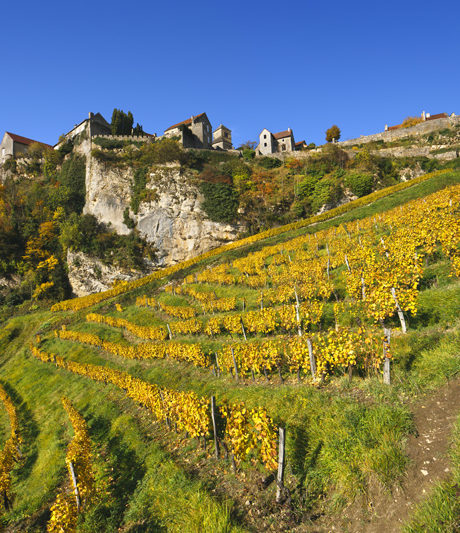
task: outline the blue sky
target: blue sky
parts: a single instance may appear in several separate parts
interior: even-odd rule
[[[0,93],[0,136],[6,130],[53,144],[60,135],[85,118],[89,111],[100,112],[109,120],[114,107],[133,112],[135,120],[143,124],[145,131],[160,133],[168,126],[206,110],[214,128],[222,123],[232,129],[234,144],[257,139],[262,127],[276,132],[291,127],[297,140],[323,143],[325,130],[335,123],[342,129],[342,139],[381,131],[385,124],[399,124],[407,115],[419,115],[422,111],[460,113],[460,41],[459,36],[460,2],[456,0],[425,2],[411,0],[302,2],[260,1],[155,1],[81,0],[77,2],[25,1],[20,4],[5,1],[0,14],[1,74]]]

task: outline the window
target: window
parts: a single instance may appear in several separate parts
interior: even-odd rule
[[[224,132],[224,137],[228,138],[228,133],[226,132]]]
[[[266,139],[267,137],[267,136],[265,133],[263,138]]]
[[[267,143],[265,141],[264,146],[265,147],[267,147]]]
[[[283,143],[282,148],[282,150],[285,151],[286,149],[286,147]]]

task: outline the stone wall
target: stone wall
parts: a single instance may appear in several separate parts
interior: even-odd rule
[[[407,137],[424,135],[435,131],[460,125],[460,116],[451,116],[453,117],[443,118],[432,120],[427,120],[409,128],[402,128],[394,130],[390,130],[375,134],[344,141],[340,141],[337,143],[340,147],[349,146],[376,141],[390,142]]]
[[[126,141],[124,140],[131,141],[149,143],[155,140],[156,136],[145,136],[125,135],[121,135],[93,134],[92,137],[117,140]]]

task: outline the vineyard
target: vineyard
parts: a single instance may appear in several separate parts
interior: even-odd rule
[[[383,500],[402,482],[410,465],[405,446],[416,433],[410,405],[459,375],[460,186],[457,172],[440,171],[396,187],[382,205],[383,191],[364,199],[331,213],[256,235],[133,282],[119,284],[109,291],[57,303],[51,309],[13,318],[0,332],[0,345],[4,358],[0,371],[0,398],[7,415],[1,415],[0,487],[3,525],[7,530],[48,531],[330,531],[333,523],[338,530],[361,531],[363,508],[369,522],[375,496]],[[452,520],[455,528],[455,493],[452,498]]]

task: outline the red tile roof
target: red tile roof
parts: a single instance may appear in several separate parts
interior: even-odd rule
[[[183,125],[187,125],[191,124],[192,120],[192,118],[195,120],[202,117],[206,115],[206,113],[201,113],[201,114],[194,116],[193,117],[176,124],[173,125],[166,129],[165,131],[169,131],[169,130],[177,128]]]
[[[441,118],[446,118],[448,117],[447,113],[442,113],[438,114],[432,115],[429,117],[428,116],[426,120],[433,120]]]
[[[13,141],[22,144],[26,145],[30,145],[34,143],[38,143],[44,146],[52,148],[52,146],[42,142],[33,140],[10,132],[4,132],[7,134],[11,137]]]
[[[388,131],[399,129],[403,126],[401,125],[396,125],[394,126],[390,126],[388,127]]]
[[[284,138],[289,137],[292,135],[292,131],[290,130],[286,130],[281,132],[275,133],[274,132],[273,137],[278,140]]]
[[[306,145],[306,141],[304,140],[298,142],[297,143],[296,141],[295,146],[303,145]]]

